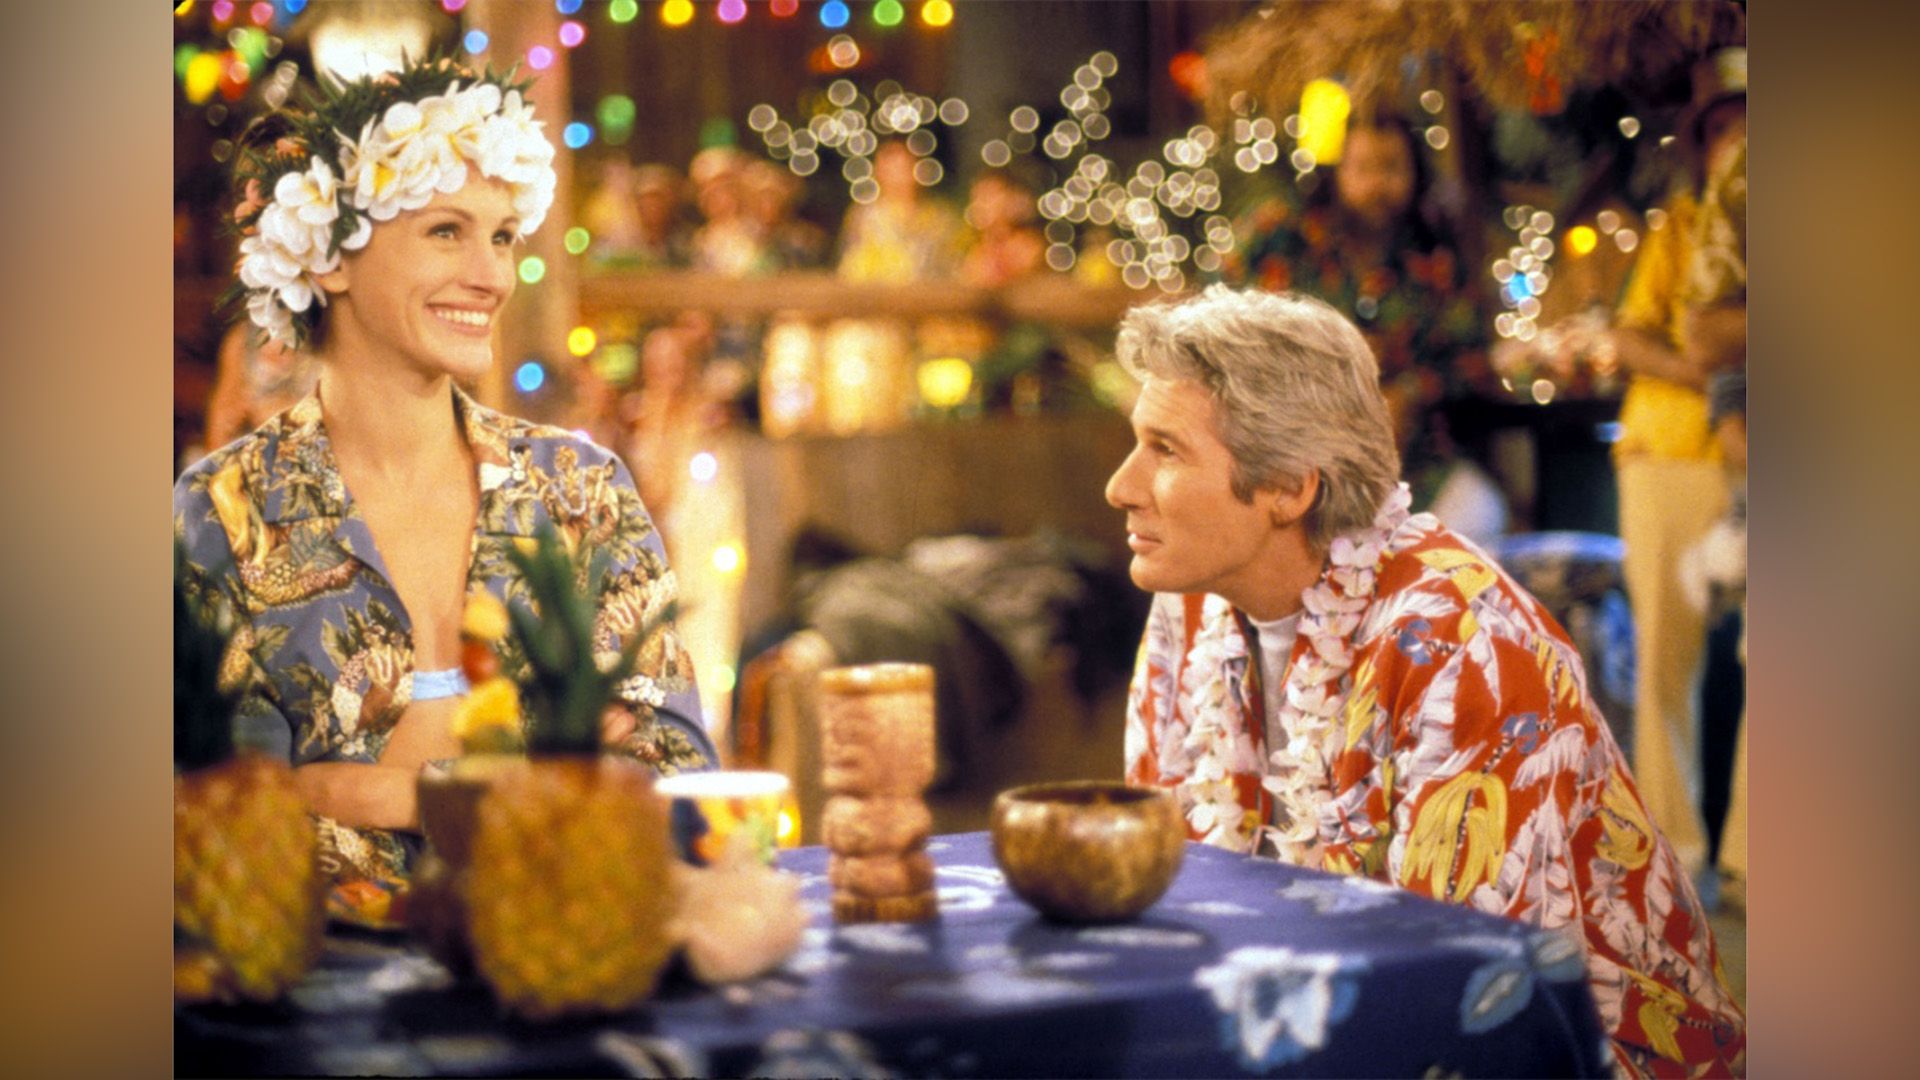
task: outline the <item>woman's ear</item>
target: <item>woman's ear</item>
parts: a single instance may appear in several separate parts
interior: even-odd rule
[[[315,276],[315,280],[326,293],[336,296],[347,293],[350,277],[344,255],[333,270]]]
[[[1301,521],[1317,502],[1321,484],[1321,476],[1318,468],[1309,468],[1303,476],[1297,488],[1290,492],[1283,486],[1277,484],[1268,490],[1270,517],[1274,527],[1286,527]]]

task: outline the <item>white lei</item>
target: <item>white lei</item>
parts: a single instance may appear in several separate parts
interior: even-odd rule
[[[1240,805],[1232,776],[1259,771],[1259,761],[1239,707],[1230,697],[1222,673],[1228,660],[1245,654],[1245,643],[1221,598],[1209,596],[1180,687],[1191,723],[1178,744],[1187,772],[1176,791],[1191,824],[1209,845],[1256,853],[1265,839],[1287,860],[1306,864],[1318,837],[1318,806],[1331,787],[1330,767],[1334,718],[1343,714],[1351,687],[1348,675],[1354,659],[1351,640],[1373,598],[1379,566],[1410,521],[1411,492],[1404,482],[1385,500],[1371,526],[1334,539],[1323,576],[1303,594],[1299,631],[1310,647],[1287,671],[1279,723],[1287,744],[1269,754],[1273,768],[1261,781],[1280,809],[1278,826],[1266,824]],[[1431,520],[1422,515],[1413,524],[1423,529]]]

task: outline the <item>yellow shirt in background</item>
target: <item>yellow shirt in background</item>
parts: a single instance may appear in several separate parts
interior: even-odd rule
[[[1688,282],[1689,239],[1693,231],[1696,203],[1691,196],[1680,192],[1669,199],[1665,207],[1668,217],[1660,228],[1648,231],[1616,313],[1616,326],[1646,331],[1677,349]],[[1708,401],[1703,392],[1660,378],[1637,374],[1631,377],[1620,411],[1621,436],[1613,449],[1617,460],[1640,455],[1671,459],[1717,460],[1720,450],[1710,431]]]

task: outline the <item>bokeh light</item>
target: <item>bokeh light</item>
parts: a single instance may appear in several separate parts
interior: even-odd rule
[[[1581,225],[1569,230],[1566,237],[1566,244],[1570,253],[1576,256],[1582,256],[1594,251],[1598,242],[1598,235],[1595,229],[1589,226]]]
[[[610,142],[622,142],[632,130],[637,113],[636,105],[630,97],[620,94],[613,94],[602,98],[595,109],[603,138]]]
[[[821,8],[819,16],[821,24],[826,27],[837,29],[845,26],[850,16],[847,4],[841,0],[829,0]]]
[[[711,482],[717,476],[718,466],[717,459],[713,453],[706,451],[700,451],[692,456],[689,462],[689,474],[694,481],[701,483]]]
[[[551,49],[543,45],[536,45],[528,50],[527,57],[529,66],[536,70],[545,70],[553,64],[554,54]]]
[[[743,562],[740,546],[732,542],[715,547],[712,559],[715,570],[722,574],[732,574],[739,570]]]
[[[577,21],[569,20],[562,23],[557,33],[558,39],[563,46],[570,48],[576,47],[582,43],[586,35],[586,30],[583,24]]]
[[[917,382],[923,401],[933,408],[953,408],[965,402],[970,394],[973,377],[972,367],[965,359],[957,357],[944,357],[921,362],[917,372]]]
[[[667,0],[661,11],[661,19],[664,25],[671,27],[680,27],[685,25],[692,19],[694,12],[691,0]]]
[[[578,255],[584,253],[591,244],[591,234],[585,227],[575,226],[568,229],[563,236],[563,245],[570,254]]]
[[[578,13],[582,6],[583,0],[556,0],[555,5],[557,13],[564,15],[572,15]]]
[[[476,28],[468,31],[463,38],[463,45],[466,51],[471,54],[479,54],[486,50],[490,42],[488,35],[482,30]]]
[[[1310,154],[1315,163],[1323,165],[1337,164],[1343,151],[1347,120],[1351,109],[1351,101],[1345,88],[1332,79],[1314,79],[1303,90],[1300,109],[1301,125],[1300,148]]]
[[[896,26],[901,22],[904,16],[903,8],[899,0],[878,0],[873,9],[873,21],[878,25],[888,27]]]
[[[720,0],[717,9],[717,15],[720,21],[727,24],[735,24],[744,19],[747,13],[745,0]]]
[[[597,345],[597,335],[589,326],[575,326],[567,335],[567,346],[570,353],[577,357],[584,357],[592,353]]]
[[[796,13],[798,9],[798,0],[772,0],[770,6],[771,14],[777,17],[788,17]]]
[[[534,393],[544,384],[546,375],[544,367],[538,362],[530,360],[520,365],[515,374],[515,386],[524,393]]]
[[[638,15],[638,5],[637,0],[612,0],[609,9],[609,17],[615,24],[625,24],[630,22]]]
[[[591,126],[583,122],[575,121],[567,124],[563,130],[563,141],[568,148],[577,150],[583,148],[591,142],[593,137],[593,130]]]
[[[224,66],[219,53],[201,52],[189,61],[184,81],[184,92],[189,102],[196,105],[205,103],[215,91]]]
[[[927,25],[933,27],[944,27],[950,24],[953,18],[953,8],[949,0],[926,0],[921,9],[921,20]]]
[[[537,283],[542,280],[546,272],[546,266],[544,260],[538,256],[530,255],[521,260],[518,269],[518,275],[521,281],[529,285]]]

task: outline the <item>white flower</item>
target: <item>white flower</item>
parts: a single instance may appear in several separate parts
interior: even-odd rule
[[[1284,947],[1251,946],[1233,950],[1220,963],[1197,971],[1193,984],[1207,991],[1247,1065],[1260,1073],[1299,1060],[1327,1045],[1330,1029],[1350,1015],[1358,995],[1357,981],[1352,977],[1358,965],[1344,965],[1337,954],[1301,954]]]

